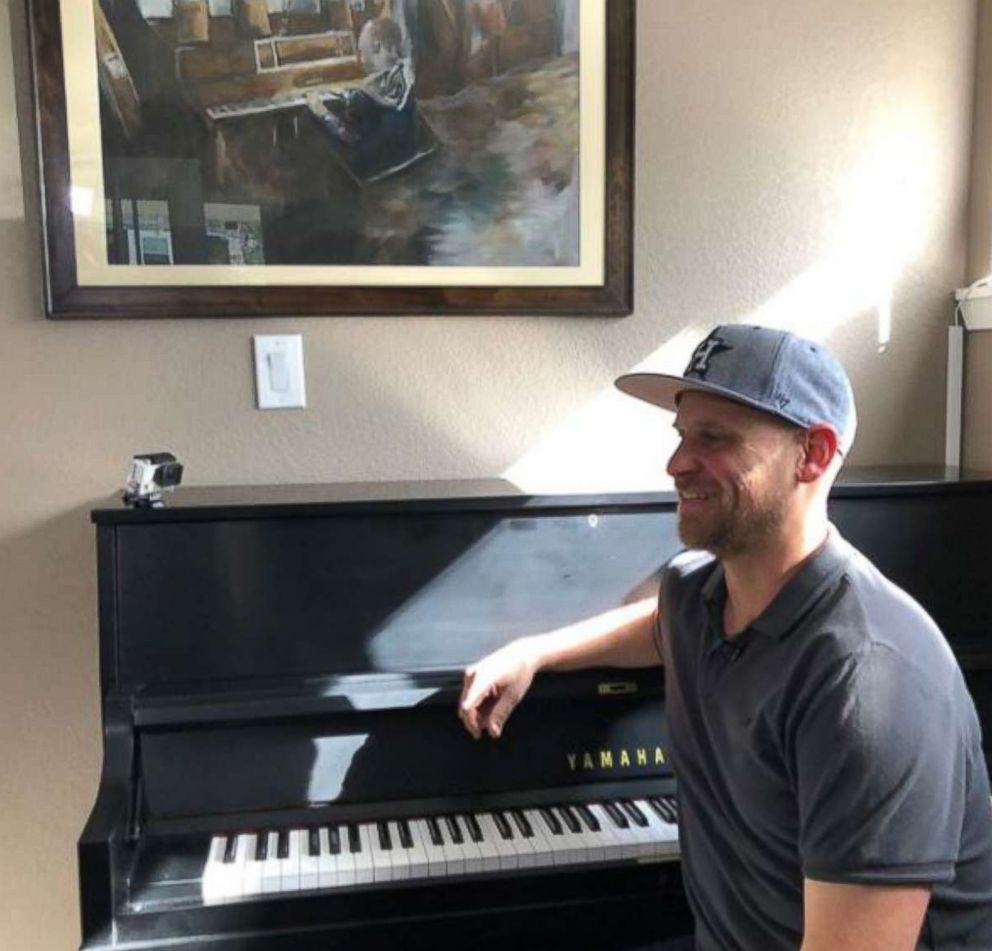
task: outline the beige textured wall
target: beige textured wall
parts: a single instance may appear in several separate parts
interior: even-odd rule
[[[613,376],[639,365],[682,360],[700,331],[717,321],[758,320],[794,327],[832,344],[850,368],[862,406],[862,434],[854,457],[861,463],[940,461],[942,454],[944,338],[949,290],[962,283],[976,0],[695,0],[643,0],[638,6],[636,314],[624,320],[506,319],[319,319],[46,323],[40,315],[37,236],[24,219],[12,76],[22,59],[20,3],[0,20],[0,136],[7,145],[0,152],[0,548],[0,843],[0,947],[22,950],[70,948],[77,939],[75,844],[97,785],[99,762],[94,553],[87,508],[119,486],[132,451],[171,448],[185,461],[190,483],[285,482],[510,475],[527,488],[664,485],[661,469],[670,444],[668,420],[610,393]],[[250,334],[275,331],[303,331],[310,406],[305,412],[261,413],[253,409]],[[876,341],[880,312],[891,306],[891,344],[881,353]]]

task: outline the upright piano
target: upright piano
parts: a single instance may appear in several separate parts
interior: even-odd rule
[[[104,764],[97,799],[78,845],[83,949],[289,949],[496,948],[517,940],[532,948],[624,949],[689,930],[690,920],[679,873],[677,795],[669,766],[662,671],[601,670],[540,676],[498,742],[471,739],[455,716],[464,666],[515,637],[557,627],[655,592],[660,568],[679,548],[671,493],[534,497],[498,481],[179,489],[159,508],[132,509],[114,501],[96,510]],[[992,531],[992,481],[905,471],[850,476],[831,496],[831,517],[842,533],[923,603],[939,622],[964,667],[988,734],[992,729],[992,654],[987,597]]]

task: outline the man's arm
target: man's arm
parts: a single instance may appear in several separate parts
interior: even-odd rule
[[[822,882],[806,878],[804,882],[804,939],[799,951],[914,951],[918,943],[923,919],[930,897],[930,887],[925,885],[857,885]]]
[[[652,597],[616,609],[558,630],[516,640],[466,668],[458,712],[467,730],[477,739],[486,731],[494,738],[500,735],[509,715],[528,690],[535,674],[541,669],[568,670],[599,666],[642,667],[659,665],[661,661],[655,642],[656,600]]]

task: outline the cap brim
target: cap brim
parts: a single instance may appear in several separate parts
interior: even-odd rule
[[[627,374],[614,381],[617,388],[629,395],[673,412],[677,410],[678,397],[682,392],[693,391],[709,393],[752,408],[802,427],[806,424],[775,408],[770,407],[758,401],[744,397],[731,390],[702,381],[688,380],[680,376],[642,372]]]
[[[683,377],[673,375],[641,372],[623,375],[615,381],[616,387],[626,394],[674,412],[678,394],[689,385]]]

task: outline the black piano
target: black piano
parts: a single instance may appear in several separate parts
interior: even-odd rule
[[[180,489],[160,508],[132,509],[115,502],[96,510],[104,764],[97,800],[78,844],[83,949],[283,949],[502,948],[517,940],[526,948],[621,949],[685,932],[691,923],[680,881],[675,786],[668,764],[661,672],[604,670],[540,676],[499,742],[471,739],[455,714],[464,665],[517,636],[552,629],[655,591],[659,569],[679,547],[672,494],[532,497],[496,481]],[[853,474],[833,492],[832,517],[843,533],[931,610],[960,658],[988,731],[992,733],[992,641],[988,628],[992,482],[902,472],[898,480]]]

